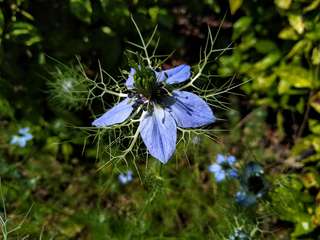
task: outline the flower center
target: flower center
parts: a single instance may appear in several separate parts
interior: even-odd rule
[[[249,191],[255,194],[257,194],[261,191],[262,191],[264,187],[264,183],[262,177],[258,176],[251,176],[250,178],[249,176],[248,183],[248,187]]]
[[[233,169],[232,168],[228,162],[224,162],[220,164],[221,168],[226,171],[227,170]]]
[[[138,69],[134,76],[134,83],[135,89],[137,94],[145,100],[147,100],[143,102],[150,102],[150,101],[159,103],[164,96],[168,95],[169,92],[165,88],[163,84],[157,80],[155,72],[152,69],[148,68],[141,68],[139,69]]]

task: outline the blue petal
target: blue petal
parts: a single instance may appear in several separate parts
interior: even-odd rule
[[[127,172],[127,176],[128,176],[132,177],[133,173],[131,170],[128,170]]]
[[[140,123],[139,127],[141,136],[148,150],[152,156],[156,158],[163,163],[166,163],[171,157],[175,150],[176,146],[177,131],[175,122],[171,115],[163,109],[156,105],[152,113],[144,112],[144,116]]]
[[[185,64],[181,64],[183,65],[180,65],[171,69],[158,72],[155,72],[156,75],[159,82],[165,81],[166,83],[171,84],[175,84],[183,82],[190,78],[191,75],[190,66]]]
[[[225,155],[219,154],[218,153],[216,157],[216,161],[218,164],[222,164],[226,162],[226,158]]]
[[[27,141],[31,140],[33,137],[33,135],[29,133],[26,133],[22,138]]]
[[[215,118],[212,111],[206,102],[196,95],[190,92],[174,90],[173,93],[173,97],[175,101],[172,105],[168,106],[168,108],[173,117],[176,121],[178,126],[184,128],[194,128],[199,127],[213,123],[215,120]]]
[[[256,198],[253,194],[248,193],[244,191],[240,191],[236,193],[236,202],[241,205],[245,207],[248,207],[256,203],[257,199]]]
[[[228,171],[227,169],[228,176],[232,178],[237,178],[238,177],[238,173],[236,169],[229,169]]]
[[[28,133],[30,129],[27,127],[19,129],[18,133],[22,135],[27,134]]]
[[[25,139],[21,138],[18,143],[19,146],[21,147],[25,147],[27,143],[27,141]]]
[[[222,170],[221,166],[217,164],[211,164],[208,168],[209,172],[214,173],[214,174]]]
[[[128,179],[127,175],[126,175],[123,173],[121,173],[118,177],[119,182],[122,184],[126,184],[131,180],[129,179]]]
[[[215,176],[216,181],[219,182],[223,181],[224,180],[226,176],[224,171],[222,170],[220,171],[219,171],[214,174]]]
[[[137,71],[133,68],[130,68],[130,72],[128,78],[129,79],[127,79],[125,84],[128,89],[133,89],[134,87],[134,75],[136,72]]]
[[[128,170],[126,174],[127,178],[128,181],[132,181],[133,179],[133,173],[130,169],[129,172]]]
[[[103,127],[112,125],[123,122],[124,121],[129,117],[133,110],[133,104],[136,102],[129,98],[126,98],[126,99],[122,101],[109,110],[104,114],[103,115],[92,122],[92,125],[98,127]]]
[[[19,137],[15,135],[13,136],[12,137],[10,143],[10,144],[15,145],[19,142]]]
[[[22,137],[15,135],[14,135],[11,140],[10,143],[10,144],[15,145],[17,145],[21,147],[25,147],[27,142],[27,140]]]
[[[236,160],[235,156],[231,155],[227,157],[227,162],[230,164],[228,165],[233,165],[236,161]]]

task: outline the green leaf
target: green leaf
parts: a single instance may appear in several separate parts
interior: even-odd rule
[[[115,32],[108,26],[104,26],[102,27],[101,28],[102,32],[110,36],[115,36]]]
[[[3,99],[0,95],[0,109],[1,115],[0,120],[2,116],[3,117],[6,117],[13,118],[14,114],[13,109],[9,102],[4,98]]]
[[[281,57],[281,53],[277,51],[273,52],[272,52],[256,63],[254,65],[254,70],[261,71],[265,70],[276,63]]]
[[[241,6],[243,2],[243,0],[229,0],[229,4],[231,13],[232,15],[236,13],[236,12]]]
[[[304,31],[304,24],[303,19],[301,15],[289,15],[288,17],[290,25],[300,34],[302,34]]]
[[[266,39],[261,39],[256,42],[254,46],[259,53],[266,54],[271,52],[272,51],[277,50],[277,46],[273,41]]]
[[[268,76],[266,76],[259,74],[258,76],[254,77],[253,76],[253,80],[252,85],[253,89],[258,90],[265,91],[269,89],[276,79],[278,77],[274,74],[272,74]]]
[[[0,10],[0,36],[3,32],[3,30],[5,21],[3,13],[1,9]]]
[[[280,80],[278,87],[278,92],[279,94],[283,94],[289,91],[290,87],[291,86],[289,82],[285,80]]]
[[[310,219],[310,217],[307,213],[304,208],[303,198],[304,196],[301,192],[303,185],[296,175],[288,175],[276,180],[279,182],[275,185],[274,190],[270,192],[270,196],[272,200],[272,205],[273,207],[279,215],[279,218],[286,221],[292,222],[297,224],[298,223],[306,221],[306,219]]]
[[[313,119],[309,119],[308,123],[309,127],[309,129],[310,129],[312,133],[320,135],[320,122],[317,120]]]
[[[308,233],[314,230],[315,228],[314,223],[313,225],[311,216],[307,215],[302,215],[299,217],[299,221],[295,224],[295,228],[293,234],[292,232],[292,237],[297,237]]]
[[[276,6],[282,9],[286,9],[285,10],[290,8],[292,1],[293,0],[275,0],[275,4],[278,5]]]
[[[306,106],[305,101],[306,100],[302,97],[300,97],[299,101],[296,105],[296,110],[301,114],[303,114],[305,110],[305,104]]]
[[[90,23],[91,22],[92,8],[90,0],[70,0],[70,8],[72,13],[80,20],[84,22]]]
[[[312,143],[312,145],[317,152],[320,152],[320,140],[319,136],[313,136]],[[319,161],[319,158],[318,159]]]
[[[280,82],[278,88],[279,94],[282,94],[289,90],[292,86],[296,88],[308,88],[312,89],[314,86],[313,81],[314,83],[313,77],[311,72],[299,66],[293,65],[285,65],[280,67],[275,70],[276,73],[280,79]]]
[[[311,41],[306,39],[301,39],[303,40],[298,41],[292,48],[288,54],[287,57],[290,58],[295,57],[293,56],[303,53],[308,53],[312,46],[312,42]]]
[[[150,16],[152,22],[155,23],[157,22],[158,16],[160,10],[159,7],[155,6],[156,7],[152,7],[148,9],[148,12]]]
[[[282,29],[278,35],[278,36],[280,39],[289,40],[297,40],[299,37],[296,32],[292,27],[284,27],[286,28]]]
[[[75,222],[74,221],[70,221],[66,220],[59,227],[59,231],[65,235],[70,239],[71,238],[75,238],[75,236],[81,232],[84,227],[83,225]]]
[[[311,61],[312,59],[312,64],[317,65],[319,65],[320,63],[320,48],[318,47],[317,47],[313,49],[312,54]]]
[[[72,145],[68,144],[69,143],[65,143],[63,144],[62,145],[62,152],[64,156],[65,159],[68,160],[69,160],[70,157],[73,152],[73,148]]]
[[[257,40],[254,35],[255,34],[247,34],[241,37],[242,42],[238,45],[237,49],[238,49],[242,52],[244,52],[253,47],[256,47],[257,41]]]
[[[58,137],[52,136],[53,137],[48,137],[46,143],[44,147],[44,150],[52,154],[52,155],[56,155],[58,151],[59,147],[60,139]]]
[[[9,39],[10,39],[14,41],[20,42],[26,45],[26,46],[30,46],[40,42],[42,39],[38,31],[32,24],[25,22],[14,22],[11,27],[9,33]]]
[[[20,13],[26,18],[32,21],[34,21],[34,17],[29,13],[23,10],[21,10]]]
[[[100,0],[100,3],[104,10],[105,9],[106,9],[110,2],[109,0]]]
[[[318,23],[313,27],[312,31],[307,32],[305,35],[306,38],[314,41],[319,41],[320,39],[320,23]]]
[[[277,133],[280,139],[284,139],[283,138],[285,135],[284,120],[284,119],[283,115],[281,111],[280,110],[277,114]]]
[[[243,16],[245,17],[242,17],[234,23],[233,28],[233,34],[232,38],[235,40],[236,39],[245,31],[250,27],[252,20],[252,18],[247,16]]]
[[[309,5],[302,10],[305,12],[306,12],[314,10],[320,5],[320,0],[315,0],[311,2],[310,5]]]

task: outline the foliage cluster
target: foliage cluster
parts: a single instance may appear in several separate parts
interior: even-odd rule
[[[290,216],[284,213],[279,218],[296,224],[293,236],[299,236],[312,231],[319,225],[319,206],[317,200],[319,191],[318,168],[318,162],[320,158],[319,129],[320,124],[319,93],[320,81],[319,77],[320,57],[320,30],[320,1],[275,0],[273,4],[265,2],[241,1],[230,1],[230,7],[234,16],[239,16],[234,23],[232,37],[236,47],[230,56],[221,56],[219,73],[223,75],[236,72],[244,79],[251,80],[249,84],[244,85],[242,89],[251,96],[250,102],[255,105],[267,107],[269,115],[269,122],[273,125],[278,144],[287,146],[292,149],[286,155],[281,157],[287,167],[284,171],[288,174],[290,172],[298,173],[300,177],[294,176],[300,183],[291,192],[297,191],[297,199],[301,199],[299,202],[308,201],[308,207],[299,206],[294,204],[288,204],[286,212],[290,212]],[[280,192],[274,196],[274,201],[278,201],[279,195],[286,199],[286,192]],[[305,201],[298,197],[300,192],[306,192]],[[308,220],[304,227],[300,224],[306,222],[302,219]]]

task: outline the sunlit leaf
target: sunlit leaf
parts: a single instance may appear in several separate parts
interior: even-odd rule
[[[70,7],[71,11],[78,19],[88,23],[90,23],[91,19],[92,12],[92,8],[90,0],[70,0]]]
[[[233,34],[232,38],[235,39],[236,39],[245,31],[250,27],[252,20],[252,18],[248,16],[243,16],[245,17],[242,17],[234,23],[233,28]]]
[[[148,12],[151,18],[151,21],[154,23],[158,22],[157,21],[158,15],[160,10],[159,7],[155,6],[156,7],[152,7],[148,9]]]
[[[108,35],[110,36],[114,36],[115,34],[113,30],[108,26],[104,26],[101,28],[102,32],[103,32]]]
[[[296,223],[294,231],[292,234],[292,237],[296,237],[309,233],[313,230],[314,230],[316,226],[312,223],[311,217],[308,215],[303,215],[298,219],[300,220]]]
[[[42,39],[38,31],[32,24],[25,22],[14,22],[11,27],[9,33],[10,39],[15,41],[20,42],[26,45],[26,46],[30,46],[40,42]]]
[[[316,65],[320,64],[320,47],[317,47],[313,49],[312,54],[311,61],[312,59],[312,64]]]
[[[305,36],[306,38],[311,40],[316,41],[320,40],[320,23],[316,23],[312,30],[306,33]]]
[[[302,181],[305,187],[308,188],[314,187],[318,188],[319,186],[319,177],[314,174],[316,173],[312,172],[309,172],[302,175]]]
[[[241,7],[243,0],[229,0],[229,3],[231,14],[235,14],[237,10]]]
[[[22,10],[20,11],[22,15],[28,19],[33,21],[34,19],[34,17],[29,13],[26,11]]]
[[[253,83],[252,81],[253,86],[251,87],[256,90],[260,90],[265,91],[271,87],[271,86],[275,81],[277,77],[276,74],[272,74],[268,76],[266,76],[259,74],[259,75],[253,78]]]
[[[280,59],[281,55],[279,51],[276,51],[272,52],[259,61],[254,64],[254,69],[260,71],[264,70],[276,63],[279,59]]]
[[[280,78],[280,83],[278,89],[280,94],[284,93],[292,86],[296,88],[313,88],[314,86],[313,82],[314,82],[312,73],[306,69],[299,66],[291,65],[287,65],[277,68],[276,73]]]
[[[292,1],[293,0],[275,0],[275,3],[279,8],[284,9],[289,9],[291,5]]]
[[[312,47],[312,43],[311,41],[306,39],[302,39],[295,44],[290,51],[287,56],[289,58],[291,58],[298,54],[309,52],[310,48]]]
[[[302,34],[304,31],[304,24],[303,19],[301,15],[289,15],[289,22],[292,27],[300,34]]]
[[[288,175],[290,176],[285,176],[279,179],[279,183],[270,194],[272,201],[272,205],[279,215],[280,219],[294,223],[295,223],[295,230],[293,234],[294,236],[298,236],[311,231],[314,229],[314,225],[311,222],[311,217],[304,208],[304,197],[308,197],[304,194],[301,194],[301,189],[303,188],[303,184],[299,181],[297,176],[293,175]]]
[[[69,160],[70,156],[73,152],[73,148],[72,145],[68,144],[69,143],[65,143],[63,144],[62,145],[62,152],[63,154],[65,159],[68,160]]]
[[[284,27],[286,28],[282,29],[278,35],[278,36],[280,39],[289,40],[297,40],[299,38],[295,30],[291,27]]]
[[[303,9],[304,12],[306,12],[314,10],[320,5],[320,0],[313,0],[308,6]]]

